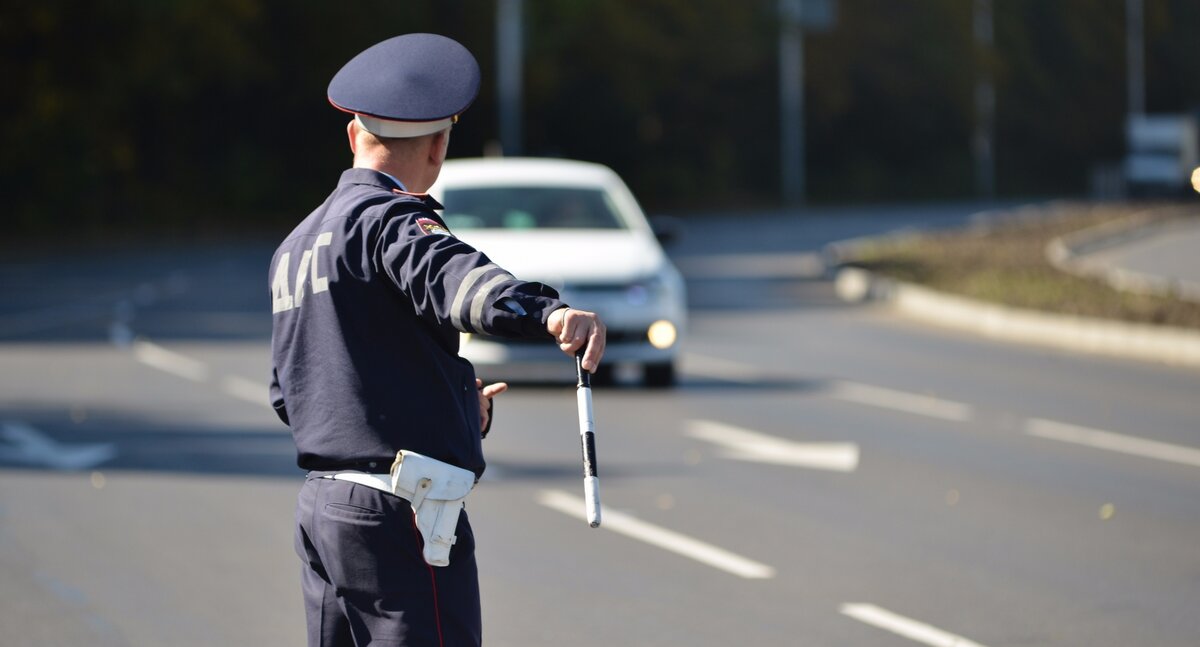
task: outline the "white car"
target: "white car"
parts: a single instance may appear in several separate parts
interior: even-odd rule
[[[676,358],[686,325],[686,302],[683,278],[664,253],[657,236],[630,191],[614,171],[599,164],[557,159],[511,158],[447,160],[430,194],[445,206],[444,219],[454,235],[484,252],[495,262],[523,280],[543,282],[556,288],[569,305],[599,313],[608,327],[607,344],[602,367],[637,365],[646,386],[665,387],[674,384]],[[572,364],[553,343],[534,343],[464,335],[461,354],[478,367],[556,366],[567,371],[555,374],[573,375]]]

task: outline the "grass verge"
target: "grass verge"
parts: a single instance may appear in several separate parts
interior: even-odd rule
[[[1088,317],[1200,329],[1200,304],[1170,296],[1159,296],[1118,291],[1100,280],[1082,277],[1059,270],[1048,261],[1045,250],[1052,239],[1098,226],[1136,217],[1150,222],[1179,216],[1179,209],[1158,208],[1153,210],[1123,205],[1055,205],[1022,210],[967,229],[937,232],[872,242],[856,250],[846,263],[901,281],[923,285],[936,290],[1018,308]]]

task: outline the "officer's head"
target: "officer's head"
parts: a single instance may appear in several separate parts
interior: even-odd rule
[[[351,59],[333,78],[328,89],[328,99],[334,107],[354,115],[347,128],[351,148],[355,155],[355,164],[394,171],[399,164],[410,177],[401,177],[411,191],[424,191],[433,183],[445,158],[451,126],[478,95],[480,72],[476,60],[462,45],[451,39],[433,34],[408,34],[389,39],[372,46]]]

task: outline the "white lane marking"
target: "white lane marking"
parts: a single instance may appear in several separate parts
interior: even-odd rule
[[[605,507],[602,511],[604,522],[600,528],[616,532],[743,578],[752,579],[766,579],[774,577],[776,571],[771,567],[679,533],[653,525],[626,514]],[[547,490],[540,493],[538,503],[581,520],[587,521],[584,499],[559,491]]]
[[[209,382],[211,372],[208,366],[203,362],[169,350],[143,339],[132,341],[131,349],[136,359],[147,365],[183,378],[198,382]],[[224,375],[219,378],[219,386],[225,394],[252,404],[269,407],[269,393],[265,384],[236,375]]]
[[[936,647],[985,647],[981,644],[942,630],[925,623],[908,618],[874,605],[861,603],[846,603],[841,606],[840,613],[860,621],[915,641]]]
[[[859,383],[842,381],[836,383],[830,393],[832,397],[846,401],[940,419],[963,422],[968,421],[973,417],[972,407],[966,404],[924,395],[895,390]]]
[[[135,340],[132,345],[132,351],[136,359],[147,365],[183,378],[199,382],[207,381],[209,373],[207,366],[199,361],[166,349],[151,342],[143,340]]]
[[[702,420],[687,421],[685,435],[719,445],[724,449],[722,456],[732,459],[843,472],[854,472],[859,462],[859,446],[853,443],[799,443],[717,422]]]
[[[0,445],[0,459],[29,464],[46,466],[61,470],[80,470],[87,469],[111,459],[117,455],[115,445],[110,443],[72,444],[60,443],[26,423],[13,421],[0,422],[0,436],[9,442],[9,446]]]
[[[1186,446],[1172,444],[1043,419],[1034,418],[1025,422],[1025,433],[1032,436],[1122,453],[1192,466],[1200,468],[1200,449]]]
[[[973,407],[967,404],[925,395],[847,381],[832,382],[828,395],[840,400],[940,419],[962,422],[970,421],[973,416]],[[686,353],[682,358],[681,370],[690,374],[738,383],[755,384],[784,377],[778,374],[774,375],[746,363],[690,353]]]
[[[269,388],[263,383],[234,375],[228,375],[221,378],[221,388],[228,395],[256,405],[269,406]]]

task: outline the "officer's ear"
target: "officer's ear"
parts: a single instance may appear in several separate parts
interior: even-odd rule
[[[450,127],[433,134],[430,144],[429,158],[432,163],[439,166],[445,161],[448,151],[448,145],[450,134]]]
[[[357,154],[357,136],[359,127],[355,119],[350,119],[347,125],[347,134],[349,142],[349,146],[352,154]]]

